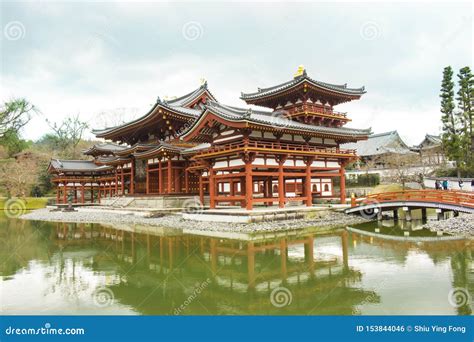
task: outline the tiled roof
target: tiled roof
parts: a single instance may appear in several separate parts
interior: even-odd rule
[[[93,161],[83,160],[67,160],[51,159],[50,166],[56,170],[65,172],[70,171],[86,172],[89,171],[105,171],[111,168],[107,166],[96,165]]]
[[[340,148],[349,149],[355,149],[358,155],[363,157],[370,156],[379,155],[387,153],[405,154],[411,152],[409,148],[399,135],[397,131],[384,132],[386,133],[374,134],[369,136],[368,140],[360,141],[356,143],[350,143],[342,144]]]
[[[310,78],[304,71],[303,75],[296,77],[291,80],[278,85],[266,88],[258,88],[258,91],[253,93],[241,93],[241,99],[246,100],[255,99],[275,94],[299,85],[305,82],[307,82],[317,87],[344,95],[354,95],[358,96],[362,95],[366,92],[365,87],[355,88],[348,88],[346,84],[341,85],[337,85],[319,81]]]
[[[136,124],[139,124],[149,118],[159,108],[173,112],[190,118],[191,119],[195,119],[200,116],[201,110],[194,109],[186,107],[185,106],[193,101],[205,92],[207,92],[214,100],[214,98],[207,88],[207,83],[192,92],[185,95],[179,98],[167,101],[162,100],[158,97],[156,102],[149,112],[135,120],[117,126],[100,129],[95,129],[91,132],[99,137],[100,137],[106,134],[111,133]]]
[[[117,151],[120,151],[127,148],[127,146],[117,144],[109,142],[104,142],[106,143],[95,144],[89,148],[83,151],[84,154],[91,154],[95,152],[95,151],[102,152],[100,151],[113,153]]]
[[[178,98],[166,101],[168,104],[174,107],[184,107],[188,105],[197,99],[205,93],[209,95],[211,100],[216,101],[217,101],[214,96],[210,92],[207,87],[207,81],[200,86],[200,87],[193,91],[189,93]]]
[[[140,152],[136,152],[132,154],[138,158],[154,154],[156,152],[163,150],[173,151],[178,153],[186,149],[186,147],[178,146],[162,141],[160,141],[158,145],[148,150]]]
[[[234,121],[246,122],[271,126],[277,129],[292,129],[310,132],[319,132],[329,134],[359,137],[364,137],[370,134],[370,129],[359,129],[331,127],[310,125],[295,121],[282,116],[283,113],[258,110],[246,109],[223,105],[223,104],[211,101],[208,101],[205,109],[227,120]],[[191,131],[194,126],[193,124],[187,131],[183,132],[182,136],[186,135]]]

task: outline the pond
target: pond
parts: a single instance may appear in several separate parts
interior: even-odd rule
[[[426,241],[422,242],[390,240],[383,236],[401,236],[407,229],[415,236],[427,237],[434,234],[422,230],[414,223],[409,227],[394,223],[383,223],[379,230],[380,236],[368,236],[342,228],[321,235],[316,228],[275,234],[228,236],[210,236],[183,234],[176,230],[139,227],[109,227],[93,224],[54,223],[9,219],[0,215],[1,306],[3,314],[84,315],[89,314],[136,315],[364,315],[399,315],[428,314],[471,315],[474,284],[471,242],[464,240]],[[355,227],[361,231],[374,231],[379,224],[375,222]]]

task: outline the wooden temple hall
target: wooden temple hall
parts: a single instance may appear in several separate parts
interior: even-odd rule
[[[115,127],[93,130],[94,135],[106,141],[83,151],[91,160],[52,160],[49,169],[57,186],[57,203],[65,203],[71,199],[76,203],[99,202],[106,197],[133,196],[199,196],[201,203],[213,208],[226,205],[240,206],[249,210],[258,205],[285,207],[290,201],[309,206],[318,198],[338,198],[345,203],[345,165],[357,159],[356,150],[340,148],[341,144],[367,139],[371,129],[356,129],[344,127],[350,120],[346,113],[338,112],[333,108],[338,104],[359,99],[365,92],[364,88],[354,88],[322,82],[309,77],[301,66],[294,77],[287,82],[248,93],[242,93],[240,98],[253,108],[239,108],[223,104],[210,92],[206,83],[186,95],[166,101],[159,98],[148,113],[133,121]],[[335,178],[340,189],[334,189]]]

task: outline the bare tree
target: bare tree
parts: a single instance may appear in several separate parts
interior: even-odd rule
[[[0,169],[0,174],[1,182],[9,197],[25,197],[29,195],[33,186],[37,180],[37,173],[38,169],[36,161],[32,158],[19,158],[17,160],[1,164]]]
[[[423,179],[429,172],[429,168],[419,163],[419,155],[415,153],[389,153],[391,154],[386,154],[380,157],[380,159],[383,163],[385,165],[388,176],[393,181],[402,185],[404,191],[407,182],[418,182],[423,188]]]
[[[52,123],[47,120],[48,124],[54,132],[57,139],[57,142],[62,151],[65,156],[69,156],[76,159],[77,153],[76,149],[82,138],[86,129],[89,127],[88,123],[80,120],[78,115],[74,116],[70,116],[64,119],[61,124]]]
[[[2,138],[7,132],[12,131],[16,132],[26,125],[30,121],[32,113],[37,112],[37,109],[25,99],[20,98],[18,99],[14,99],[3,104],[0,109],[0,138]]]
[[[117,108],[109,111],[105,111],[100,113],[96,116],[93,124],[97,127],[101,128],[104,127],[113,127],[121,125],[131,120],[135,117],[138,112],[138,108]]]

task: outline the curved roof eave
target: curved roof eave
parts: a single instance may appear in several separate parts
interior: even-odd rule
[[[183,108],[170,106],[167,103],[160,100],[155,103],[155,104],[148,113],[139,118],[124,124],[118,126],[107,128],[100,130],[92,130],[92,133],[96,135],[97,137],[102,138],[109,134],[118,133],[121,131],[133,126],[134,125],[139,124],[147,120],[150,116],[154,115],[156,111],[160,108],[188,118],[193,119],[197,118],[200,112],[200,111],[188,108]]]
[[[252,93],[241,93],[241,100],[251,100],[273,96],[292,88],[300,85],[306,82],[311,84],[316,87],[322,88],[324,90],[338,93],[338,94],[346,96],[354,96],[359,97],[366,93],[365,87],[355,88],[349,88],[345,85],[337,85],[319,81],[315,80],[311,78],[305,75],[286,82],[285,82],[276,86],[265,88],[259,88],[259,91]]]

